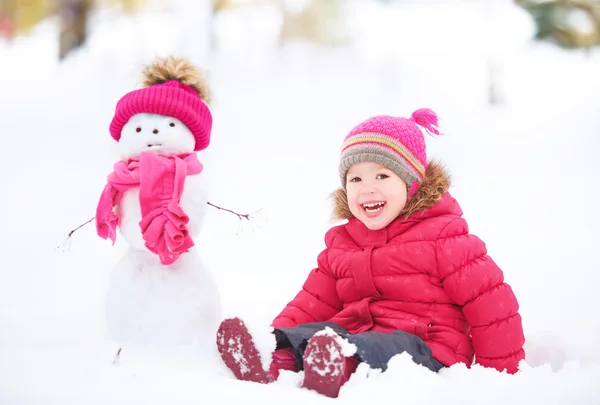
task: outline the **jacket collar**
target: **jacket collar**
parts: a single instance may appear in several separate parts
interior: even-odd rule
[[[352,240],[362,249],[370,247],[375,248],[383,246],[396,237],[405,233],[420,222],[429,218],[445,215],[450,215],[461,216],[463,213],[457,201],[449,193],[445,193],[438,203],[430,208],[416,213],[405,219],[399,218],[391,222],[387,227],[377,230],[369,230],[361,221],[354,217],[349,219],[347,224],[345,224],[345,229]]]

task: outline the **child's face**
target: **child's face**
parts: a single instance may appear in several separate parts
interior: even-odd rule
[[[371,230],[378,230],[384,228],[399,216],[407,201],[407,187],[403,180],[388,168],[372,162],[364,162],[351,166],[346,175],[346,187],[349,207],[352,214]]]

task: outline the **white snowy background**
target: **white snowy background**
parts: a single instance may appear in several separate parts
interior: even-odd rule
[[[244,213],[261,212],[251,221],[240,221],[231,214],[210,209],[198,247],[218,282],[227,314],[241,315],[260,332],[298,291],[324,245],[323,234],[331,226],[329,193],[337,187],[337,153],[342,138],[353,125],[374,114],[407,115],[421,106],[435,109],[440,116],[444,136],[427,139],[429,155],[445,162],[453,177],[452,192],[461,204],[472,231],[483,239],[519,298],[527,341],[527,362],[514,377],[481,368],[452,367],[434,375],[399,355],[386,373],[368,377],[362,367],[341,392],[338,403],[363,404],[368,401],[409,404],[600,404],[600,306],[597,301],[600,282],[598,191],[600,132],[600,52],[564,51],[551,45],[531,42],[533,28],[531,18],[509,1],[483,2],[419,2],[385,6],[368,1],[352,0],[347,7],[354,42],[335,50],[299,43],[277,48],[278,13],[269,7],[222,13],[214,22],[217,50],[209,50],[206,6],[180,1],[172,12],[148,12],[127,18],[104,10],[95,15],[88,44],[61,64],[57,63],[56,21],[44,21],[31,35],[0,43],[0,135],[3,151],[0,161],[1,208],[0,248],[0,404],[87,404],[326,403],[331,400],[298,387],[301,376],[286,372],[277,383],[267,386],[236,381],[217,359],[214,347],[191,347],[168,350],[124,348],[118,364],[112,364],[118,346],[107,337],[103,306],[109,273],[124,250],[122,237],[115,247],[96,236],[92,225],[76,232],[69,250],[56,249],[70,229],[90,218],[116,155],[108,127],[117,99],[137,86],[141,67],[156,56],[171,54],[188,57],[207,70],[214,97],[214,128],[210,147],[199,155],[211,178],[210,202]],[[492,57],[504,103],[491,108],[487,103],[487,66]]]

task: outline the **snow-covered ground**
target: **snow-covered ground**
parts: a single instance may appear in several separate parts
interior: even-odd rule
[[[243,213],[261,210],[251,222],[241,222],[231,214],[211,209],[197,246],[219,283],[227,313],[244,316],[256,331],[265,326],[296,293],[323,246],[323,233],[331,226],[328,194],[337,187],[337,152],[344,134],[359,121],[376,114],[408,115],[415,109],[428,106],[439,112],[444,136],[427,140],[430,155],[446,163],[454,178],[452,191],[461,203],[472,231],[483,239],[519,298],[527,339],[528,360],[518,375],[510,376],[476,367],[470,370],[457,366],[432,375],[399,355],[386,373],[368,378],[362,368],[342,390],[338,402],[354,404],[393,399],[406,404],[600,404],[600,318],[597,301],[600,261],[595,251],[600,220],[597,208],[600,165],[596,157],[600,141],[600,54],[562,51],[546,44],[532,44],[530,18],[508,1],[495,1],[493,10],[473,2],[384,6],[354,0],[348,10],[355,42],[335,51],[298,43],[276,50],[277,15],[272,9],[244,10],[221,15],[214,23],[218,51],[209,51],[202,10],[172,13],[151,12],[133,17],[98,15],[88,45],[59,66],[56,61],[55,25],[50,19],[29,36],[0,46],[0,128],[5,153],[0,161],[2,228],[0,239],[0,404],[171,404],[243,401],[247,403],[323,403],[330,400],[297,387],[301,376],[286,372],[276,384],[266,386],[235,381],[216,358],[213,347],[161,350],[124,348],[118,364],[112,364],[118,346],[107,337],[103,308],[109,273],[124,249],[122,237],[114,248],[96,236],[92,225],[77,232],[68,251],[56,248],[69,230],[91,217],[116,154],[107,129],[118,97],[138,86],[140,67],[157,55],[174,54],[188,57],[208,70],[214,97],[214,127],[211,146],[199,155],[211,177],[211,202]],[[488,107],[488,55],[497,70],[503,104]],[[489,26],[512,33],[500,39]]]

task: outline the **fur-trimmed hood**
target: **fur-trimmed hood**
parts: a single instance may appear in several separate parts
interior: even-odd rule
[[[417,212],[425,210],[436,204],[449,189],[451,184],[450,177],[442,164],[432,161],[428,165],[422,182],[416,194],[411,198],[406,206],[400,214],[399,218],[407,218]],[[333,207],[332,219],[335,221],[347,220],[354,217],[349,209],[346,192],[342,187],[332,193]]]

